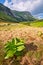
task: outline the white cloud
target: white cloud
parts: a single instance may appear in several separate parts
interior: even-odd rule
[[[9,4],[8,0],[5,0],[4,5],[10,8],[10,2]]]
[[[8,7],[13,10],[24,11],[28,11],[33,12],[36,8],[37,10],[37,7],[41,4],[42,0],[11,0],[11,2],[8,2],[8,0],[5,0],[4,5]]]
[[[8,0],[5,0],[4,4],[6,7],[9,3],[8,2]]]

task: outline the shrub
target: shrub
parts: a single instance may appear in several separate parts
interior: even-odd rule
[[[25,48],[23,40],[16,38],[15,39],[13,38],[12,40],[7,42],[5,45],[5,59],[7,59],[14,56],[15,55],[16,56],[20,56],[23,49]]]

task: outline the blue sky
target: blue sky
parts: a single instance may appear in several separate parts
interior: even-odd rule
[[[0,0],[0,3],[4,3],[6,1],[4,0]]]
[[[13,10],[24,11],[29,11],[35,16],[39,18],[43,18],[43,0],[0,0],[0,3],[2,3],[6,6]]]

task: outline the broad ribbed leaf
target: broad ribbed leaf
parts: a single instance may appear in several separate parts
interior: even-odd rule
[[[17,51],[21,51],[25,48],[22,44],[22,46],[17,47]]]
[[[20,42],[15,45],[18,46],[24,45],[24,43]]]
[[[13,51],[9,50],[6,55],[5,58],[6,59],[7,59],[13,56],[14,55]]]

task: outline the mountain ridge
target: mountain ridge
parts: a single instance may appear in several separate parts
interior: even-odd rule
[[[23,11],[19,12],[21,11],[12,10],[2,4],[0,4],[0,12],[1,16],[0,14],[0,20],[10,21],[14,22],[27,21],[33,21],[35,18],[30,14],[32,13],[25,11]]]

